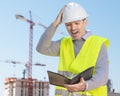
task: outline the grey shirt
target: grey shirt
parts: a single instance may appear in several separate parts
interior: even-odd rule
[[[91,79],[86,81],[87,86],[86,90],[89,90],[94,89],[98,87],[106,84],[108,79],[109,66],[108,61],[108,56],[106,46],[103,44],[100,51],[97,61],[96,66],[96,73]],[[43,35],[41,37],[36,48],[36,50],[42,54],[48,55],[51,56],[59,56],[60,52],[60,40],[56,41],[52,41],[52,38],[55,33],[57,28],[54,27],[52,23],[45,31]],[[88,32],[79,40],[73,40],[74,48],[75,57],[77,55],[86,39],[91,35],[90,32]]]

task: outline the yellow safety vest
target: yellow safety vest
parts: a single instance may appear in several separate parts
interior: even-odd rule
[[[60,47],[60,63],[58,68],[58,72],[62,74],[63,75],[70,77],[71,74],[77,74],[92,66],[96,66],[96,62],[102,45],[104,43],[108,48],[109,43],[108,39],[100,37],[101,36],[92,36],[94,35],[91,36],[86,40],[77,56],[75,58],[74,51],[74,46],[72,40],[72,38],[64,38],[61,40]],[[77,95],[75,96],[82,96],[78,94],[84,94],[86,96],[107,96],[107,89],[106,85],[104,85],[92,90],[81,92],[76,92]],[[64,94],[68,93],[67,89],[62,87],[56,86],[56,91],[55,96],[67,96]],[[93,75],[96,73],[96,67],[95,67]],[[67,75],[68,74],[70,75]]]

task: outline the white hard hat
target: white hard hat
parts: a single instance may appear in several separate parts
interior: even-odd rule
[[[84,19],[88,17],[88,15],[84,8],[78,4],[74,2],[69,3],[67,4],[65,9],[63,13],[62,22],[65,23],[72,22],[73,21],[80,20]]]

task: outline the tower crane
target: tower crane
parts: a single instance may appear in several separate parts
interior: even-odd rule
[[[26,67],[27,63],[23,62],[21,62],[13,60],[0,60],[0,62],[9,63],[11,63],[15,65],[17,64],[24,65],[26,68],[27,66]],[[38,66],[42,66],[43,67],[47,65],[39,63],[35,63],[31,65]],[[26,70],[25,68],[23,71],[23,78],[25,78]]]
[[[32,88],[33,90],[32,85],[32,54],[33,40],[33,26],[35,25],[39,25],[46,29],[48,27],[40,23],[36,23],[32,21],[32,18],[31,11],[29,11],[30,17],[30,19],[27,19],[23,16],[18,14],[16,15],[16,19],[18,19],[26,22],[29,23],[30,27],[29,25],[30,30],[29,28],[30,32],[29,33],[29,54],[27,66],[27,72],[28,86],[28,96],[32,96],[33,93],[32,90],[33,92]]]
[[[0,62],[8,63],[12,63],[14,68],[16,64],[21,64],[19,65],[24,64],[26,67],[26,63],[18,62],[20,61],[8,60],[0,60]],[[24,71],[23,78],[25,78],[25,69]],[[12,75],[15,76],[15,73]]]

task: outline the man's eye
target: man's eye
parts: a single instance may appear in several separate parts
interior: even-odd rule
[[[71,24],[66,24],[66,26],[71,26]]]
[[[76,22],[75,24],[77,25],[81,23]]]

